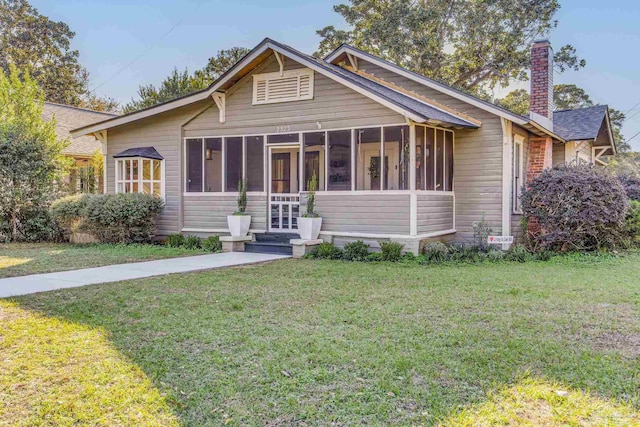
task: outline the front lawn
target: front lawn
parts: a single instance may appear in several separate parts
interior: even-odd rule
[[[520,425],[617,426],[640,425],[640,255],[618,259],[560,258],[544,263],[435,266],[285,260],[268,264],[161,277],[50,292],[0,302],[0,318],[5,326],[0,336],[0,419],[11,425],[70,425],[103,416],[97,424],[215,426],[410,425],[485,426]]]
[[[164,246],[139,244],[127,245],[102,244],[80,245],[48,243],[14,243],[6,244],[0,243],[0,278],[70,270],[133,262],[202,254],[202,250],[190,250],[182,248],[169,248]]]

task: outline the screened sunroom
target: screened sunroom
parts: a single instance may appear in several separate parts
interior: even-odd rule
[[[256,219],[251,221],[254,232],[296,232],[298,218],[312,175],[317,177],[317,211],[324,218],[322,234],[363,237],[408,236],[454,231],[454,131],[430,126],[399,124],[301,132],[285,132],[274,134],[188,137],[184,141],[184,169],[185,229],[193,231],[221,231],[210,227],[213,223],[224,229],[224,215],[232,211],[240,179],[246,181],[250,212]],[[208,221],[207,228],[190,223],[190,210],[215,212],[221,205],[228,210],[220,213],[220,220]]]

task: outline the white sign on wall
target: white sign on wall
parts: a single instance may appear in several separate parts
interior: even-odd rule
[[[512,244],[514,240],[514,236],[488,236],[488,244]]]

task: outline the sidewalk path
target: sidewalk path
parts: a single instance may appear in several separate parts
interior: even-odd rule
[[[240,252],[234,252],[178,258],[105,266],[101,267],[16,277],[0,279],[0,298],[23,295],[58,289],[78,287],[87,285],[121,281],[162,275],[228,267],[289,258],[291,256]]]

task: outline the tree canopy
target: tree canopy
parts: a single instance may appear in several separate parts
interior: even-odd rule
[[[117,103],[112,99],[102,99],[89,91],[89,74],[79,61],[79,52],[70,46],[75,34],[66,23],[54,21],[40,14],[37,9],[31,6],[27,0],[0,0],[0,69],[7,73],[11,64],[21,71],[29,73],[42,90],[46,101],[100,110],[113,111],[117,108]]]
[[[588,107],[595,105],[588,94],[585,90],[573,84],[560,84],[554,86],[554,103],[557,110],[574,109]],[[514,112],[525,116],[529,114],[529,93],[524,89],[517,89],[507,94],[504,98],[498,99],[494,102],[502,107]],[[623,152],[632,150],[630,145],[626,142],[621,132],[622,127],[626,118],[624,113],[616,109],[609,107],[609,114],[612,127],[618,150]]]
[[[525,80],[530,66],[530,49],[533,41],[548,34],[558,24],[553,18],[560,7],[558,0],[426,0],[417,2],[412,0],[352,0],[347,4],[334,5],[334,10],[344,18],[349,26],[348,30],[339,30],[332,26],[328,26],[316,32],[322,38],[316,56],[323,57],[342,43],[349,43],[360,49],[393,62],[399,65],[457,88],[479,95],[485,95],[487,90],[500,85],[507,86],[511,80]],[[577,57],[575,49],[570,44],[557,49],[554,60],[559,71],[582,68],[586,62]]]
[[[55,182],[64,173],[66,162],[61,153],[68,142],[57,138],[55,131],[55,120],[45,122],[42,117],[44,102],[42,91],[34,79],[27,73],[20,74],[14,65],[9,65],[9,75],[0,70],[0,235],[5,233],[15,240],[25,235],[24,228],[27,221],[34,213],[45,211],[56,192]]]
[[[125,105],[123,109],[125,113],[135,111],[165,102],[206,88],[233,65],[249,52],[249,49],[238,47],[233,47],[226,50],[220,50],[215,56],[210,58],[206,66],[202,69],[190,74],[187,69],[180,71],[175,67],[173,71],[166,79],[162,81],[158,87],[152,84],[140,86],[138,90],[138,98]]]

